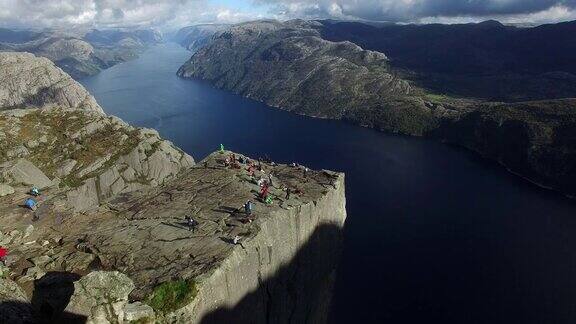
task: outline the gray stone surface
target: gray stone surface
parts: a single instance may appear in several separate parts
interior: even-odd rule
[[[1,197],[15,193],[14,192],[14,188],[8,185],[4,184],[0,184],[0,197]]]
[[[155,314],[152,308],[149,306],[140,302],[136,302],[127,304],[124,308],[124,321],[130,322],[133,321],[139,321],[149,323],[154,323]]]
[[[49,59],[37,57],[29,53],[0,52],[0,105],[0,109],[14,108],[32,106],[45,108],[54,106],[85,109],[102,112],[102,109],[85,89],[68,75],[58,68]]]
[[[4,165],[5,166],[0,165],[0,174],[1,174],[12,183],[20,184],[19,183],[31,186],[36,186],[40,188],[45,188],[50,186],[54,183],[37,167],[31,162],[25,159],[19,159],[12,163],[8,163]]]
[[[71,297],[68,305],[66,311],[77,314],[87,316],[89,321],[96,323],[121,323],[124,318],[124,307],[128,302],[128,295],[134,288],[133,282],[125,275],[116,271],[107,272],[103,271],[97,271],[90,273],[74,283],[74,293]]]

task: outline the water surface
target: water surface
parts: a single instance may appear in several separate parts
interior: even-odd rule
[[[216,89],[201,81],[179,79],[175,74],[179,66],[191,55],[173,43],[151,48],[139,59],[118,65],[82,82],[109,114],[114,114],[135,125],[155,128],[165,137],[199,160],[223,144],[229,149],[256,157],[267,154],[276,161],[288,163],[296,161],[313,168],[323,168],[346,172],[348,217],[345,232],[345,247],[336,287],[333,322],[345,323],[576,323],[576,203],[557,194],[537,187],[506,172],[503,168],[472,153],[429,140],[390,135],[340,122],[314,119],[295,115]]]

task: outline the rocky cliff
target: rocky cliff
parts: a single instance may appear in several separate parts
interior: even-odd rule
[[[0,110],[19,108],[38,108],[59,107],[69,109],[79,109],[95,111],[102,113],[102,109],[85,89],[62,70],[55,68],[53,63],[45,58],[38,57],[28,53],[0,53]]]
[[[434,97],[428,97],[422,89],[417,88],[402,78],[391,68],[388,58],[382,53],[364,50],[351,42],[333,42],[322,39],[319,31],[321,23],[296,20],[283,23],[275,21],[259,21],[236,25],[215,36],[209,44],[199,50],[178,70],[178,75],[209,80],[217,86],[289,111],[316,117],[348,120],[362,125],[392,132],[420,135],[436,127],[442,118],[460,114],[446,97],[440,104]]]
[[[39,315],[54,321],[80,316],[98,323],[118,323],[136,318],[144,322],[211,323],[226,317],[236,323],[300,323],[306,320],[325,322],[342,239],[342,229],[345,219],[344,175],[332,172],[310,170],[305,176],[302,168],[263,162],[263,172],[256,171],[256,179],[272,173],[271,205],[256,199],[259,187],[242,164],[240,169],[227,167],[223,161],[230,152],[213,154],[197,165],[179,174],[177,178],[155,188],[126,193],[108,200],[106,204],[73,217],[61,210],[61,204],[43,203],[38,222],[30,226],[31,213],[13,203],[26,197],[22,191],[0,199],[0,205],[5,216],[2,244],[10,248],[9,277],[18,283],[31,298],[32,307],[31,316]],[[254,202],[253,214],[249,217],[241,207],[248,199]],[[191,216],[197,223],[191,231],[184,216]],[[292,196],[286,197],[284,187],[292,188]],[[233,237],[240,236],[239,244],[233,244]]]
[[[573,119],[576,109],[573,99],[513,104],[480,102],[474,99],[457,99],[425,90],[408,81],[402,76],[415,76],[414,71],[395,70],[396,62],[389,60],[383,53],[366,50],[348,41],[329,41],[323,38],[334,40],[350,39],[372,48],[376,46],[371,40],[380,36],[390,42],[403,42],[395,38],[419,27],[385,26],[376,27],[357,23],[345,28],[329,22],[308,22],[297,20],[283,23],[272,21],[259,21],[236,25],[214,37],[210,43],[195,53],[178,71],[179,76],[205,79],[220,87],[283,109],[315,117],[347,120],[360,125],[396,133],[430,136],[469,148],[498,161],[511,170],[535,182],[571,195],[576,193],[573,175],[573,153],[576,148]],[[485,34],[485,28],[493,28],[494,23],[465,27]],[[382,29],[385,35],[373,34]],[[420,64],[427,61],[420,56]],[[400,30],[395,36],[393,30]]]
[[[437,135],[444,140],[461,145],[499,162],[515,173],[543,186],[556,189],[571,196],[576,196],[576,99],[563,99],[565,100],[539,101],[510,104],[500,103],[487,103],[476,106],[474,110],[457,121],[451,121],[438,130]]]
[[[86,322],[93,323],[188,323],[211,322],[230,317],[234,323],[326,321],[345,219],[344,175],[324,170],[304,172],[302,167],[266,163],[252,176],[248,173],[247,157],[236,154],[243,161],[232,165],[224,163],[231,152],[214,153],[196,166],[191,157],[161,138],[156,131],[131,127],[116,117],[105,115],[93,100],[75,104],[69,99],[84,90],[66,87],[56,96],[38,96],[36,83],[47,75],[65,75],[49,61],[29,54],[6,53],[1,56],[13,71],[4,78],[16,92],[0,89],[0,93],[10,93],[8,104],[0,112],[0,246],[8,249],[8,255],[0,264],[0,322],[19,323]],[[270,204],[258,200],[259,179],[272,181]],[[248,199],[254,202],[253,214],[247,216],[242,207]],[[31,210],[22,204],[31,197],[37,201],[37,208]],[[30,195],[32,185],[41,188],[41,196]],[[27,66],[41,64],[34,72],[24,73]],[[186,215],[195,220],[193,229],[186,221]],[[74,82],[68,77],[54,83]],[[286,195],[285,188],[291,188],[291,196]]]
[[[33,53],[51,60],[73,77],[78,79],[86,76],[93,75],[104,69],[136,57],[149,46],[162,42],[162,35],[157,31],[145,29],[127,30],[112,29],[108,30],[95,30],[85,30],[72,31],[50,30],[35,33],[29,32],[29,37],[17,38],[12,34],[0,33],[0,51],[21,51]]]
[[[174,37],[174,40],[182,46],[191,51],[194,52],[202,47],[206,45],[211,41],[212,37],[224,31],[230,27],[230,25],[222,24],[201,24],[199,25],[195,25],[182,28],[178,31]]]

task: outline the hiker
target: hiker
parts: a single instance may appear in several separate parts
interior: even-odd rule
[[[220,144],[220,153],[224,153],[224,145],[222,144]]]
[[[30,198],[29,198],[25,200],[24,205],[26,207],[33,211],[37,209],[37,203],[34,199]]]
[[[270,172],[268,176],[269,184],[272,188],[273,187],[272,178],[272,172]]]
[[[186,217],[185,215],[185,219],[186,221],[188,226],[188,230],[194,232],[195,232],[195,228],[198,224],[192,217],[187,215]]]
[[[236,235],[233,239],[233,244],[236,245],[240,245],[244,250],[245,248],[241,242],[240,241],[241,237],[238,235]]]
[[[250,216],[252,213],[253,203],[251,201],[247,201],[244,206],[245,211],[246,215]]]
[[[286,199],[290,199],[290,197],[291,189],[288,187],[286,187]]]
[[[304,178],[307,178],[308,171],[309,171],[308,167],[305,167],[303,170],[303,174]]]
[[[34,196],[39,196],[40,194],[40,190],[36,187],[32,187],[30,191],[30,194]]]
[[[268,184],[265,181],[264,184],[262,186],[260,194],[260,198],[264,201],[266,200],[268,196],[269,188]]]
[[[0,261],[3,262],[8,252],[9,251],[5,248],[0,246]]]
[[[272,196],[267,196],[265,200],[264,201],[267,205],[271,205],[273,202]]]
[[[249,166],[247,169],[248,173],[250,176],[254,176],[255,170],[254,166]]]

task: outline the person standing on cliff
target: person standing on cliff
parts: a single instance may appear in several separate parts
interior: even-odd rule
[[[186,220],[188,226],[188,230],[194,232],[195,232],[195,228],[198,223],[190,216],[186,215],[188,216],[185,216],[185,220]]]
[[[290,197],[291,189],[288,187],[286,187],[286,198],[287,200],[291,198]]]
[[[251,201],[247,201],[244,206],[246,215],[250,216],[252,213],[252,211],[253,205]]]
[[[272,177],[272,173],[271,171],[268,175],[269,184],[272,188],[273,186]]]

